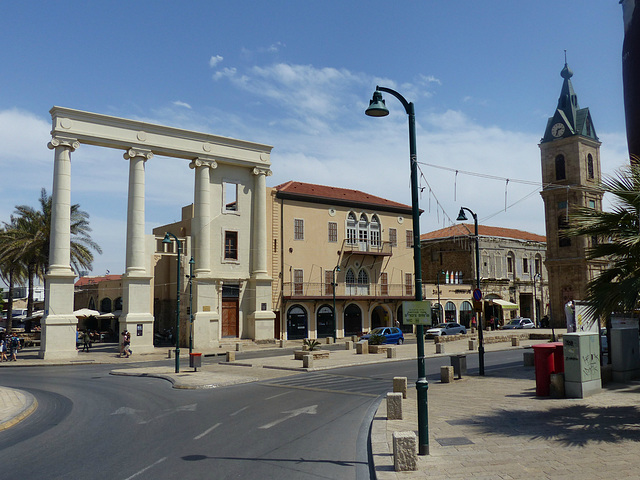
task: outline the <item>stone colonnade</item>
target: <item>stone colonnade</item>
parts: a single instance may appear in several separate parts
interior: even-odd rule
[[[207,349],[217,340],[218,313],[204,306],[204,298],[214,299],[219,281],[214,275],[211,256],[211,173],[219,162],[253,170],[255,181],[253,186],[252,257],[250,284],[255,287],[249,314],[252,338],[273,338],[273,314],[271,303],[271,282],[267,270],[266,187],[265,176],[270,175],[270,146],[64,108],[54,106],[51,111],[53,126],[49,147],[55,151],[52,205],[50,263],[46,278],[45,315],[42,320],[41,358],[58,359],[77,356],[76,343],[77,318],[73,315],[74,273],[70,265],[71,153],[83,143],[124,150],[124,158],[129,161],[129,174],[125,273],[123,277],[123,313],[120,319],[120,330],[128,329],[131,334],[132,347],[138,354],[153,350],[152,280],[151,251],[145,233],[145,165],[155,154],[191,160],[190,167],[195,169],[193,238],[195,267],[194,348]]]

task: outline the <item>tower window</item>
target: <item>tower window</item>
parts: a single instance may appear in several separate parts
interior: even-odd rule
[[[566,179],[565,168],[565,160],[563,155],[558,155],[555,159],[556,180],[562,180]]]
[[[591,154],[588,154],[587,161],[587,169],[588,179],[594,179],[594,169],[593,158]]]
[[[569,237],[565,236],[564,231],[569,228],[569,224],[565,215],[560,215],[558,218],[558,223],[559,243],[559,247],[564,247],[571,246],[571,240]]]

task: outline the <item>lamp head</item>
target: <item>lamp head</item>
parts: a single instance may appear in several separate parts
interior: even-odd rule
[[[168,244],[166,243],[171,243],[171,240],[168,232],[167,232],[164,237],[162,243]]]
[[[195,263],[194,259],[192,256],[189,261],[190,266],[191,265],[194,265]]]
[[[463,208],[461,208],[459,212],[459,214],[457,218],[457,221],[464,221],[468,220]]]
[[[389,115],[389,112],[386,106],[385,101],[382,96],[382,94],[378,89],[373,93],[373,97],[370,101],[369,107],[366,109],[365,114],[368,116],[377,117],[381,117]]]
[[[336,269],[334,269],[338,272],[340,272],[341,271],[340,266],[336,266]]]

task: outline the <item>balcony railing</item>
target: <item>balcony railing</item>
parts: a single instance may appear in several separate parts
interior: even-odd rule
[[[352,254],[356,253],[363,254],[381,256],[392,256],[392,244],[388,241],[381,242],[380,244],[373,244],[369,242],[361,242],[349,243],[346,238],[343,243],[343,247],[342,249],[345,254]]]
[[[393,298],[412,299],[414,295],[413,285],[409,290],[405,284],[389,284],[385,285],[375,284],[355,284],[337,283],[335,290],[336,298],[376,297],[374,298]],[[314,283],[304,282],[302,283],[288,282],[283,284],[283,297],[289,298],[330,299],[333,297],[333,288],[331,283]]]

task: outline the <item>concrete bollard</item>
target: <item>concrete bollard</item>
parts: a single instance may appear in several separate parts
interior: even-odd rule
[[[352,335],[351,337],[351,341],[355,343],[354,344],[359,341],[358,336],[356,335]]]
[[[525,351],[523,354],[523,358],[524,366],[527,367],[533,367],[535,363],[535,355],[533,351]]]
[[[171,349],[169,349],[167,353],[167,358],[170,359],[172,358],[172,354],[173,350]]]
[[[435,345],[436,347],[436,354],[444,354],[445,352],[445,344],[443,343],[439,343]]]
[[[452,366],[442,366],[440,367],[441,377],[441,383],[453,383],[454,379],[454,367]]]
[[[390,391],[387,395],[387,420],[403,420],[402,403],[402,393],[392,393]]]
[[[550,374],[550,398],[564,398],[565,394],[564,373],[558,373],[556,374]]]
[[[406,399],[407,397],[407,377],[394,377],[393,380],[393,392],[396,393],[400,393],[402,394],[402,398]]]
[[[393,432],[393,439],[394,468],[396,472],[403,471],[413,471],[417,470],[417,442],[415,433],[411,431],[406,432]]]
[[[284,348],[286,345],[286,340],[284,339],[280,339],[279,343],[279,347],[282,348]]]
[[[306,354],[308,355],[303,355],[303,368],[313,368],[313,363],[314,359],[313,358],[313,354]]]
[[[243,348],[243,347],[242,343],[236,343],[236,351],[238,352],[242,352]]]
[[[520,344],[520,339],[517,337],[512,337],[511,340],[511,345],[514,346],[519,346]]]
[[[332,337],[326,337],[326,341],[325,339],[326,344],[333,344],[334,342],[334,338]]]
[[[468,349],[473,351],[476,350],[477,350],[477,339],[469,339],[468,342]]]
[[[387,350],[387,358],[396,358],[397,356],[397,354],[396,347],[388,347]]]
[[[226,354],[226,362],[235,362],[236,352],[232,351],[228,351]]]
[[[345,344],[345,350],[352,350],[353,348],[353,342],[351,341],[346,341]]]
[[[369,353],[368,348],[368,341],[364,340],[363,340],[356,343],[356,354],[367,354]]]

